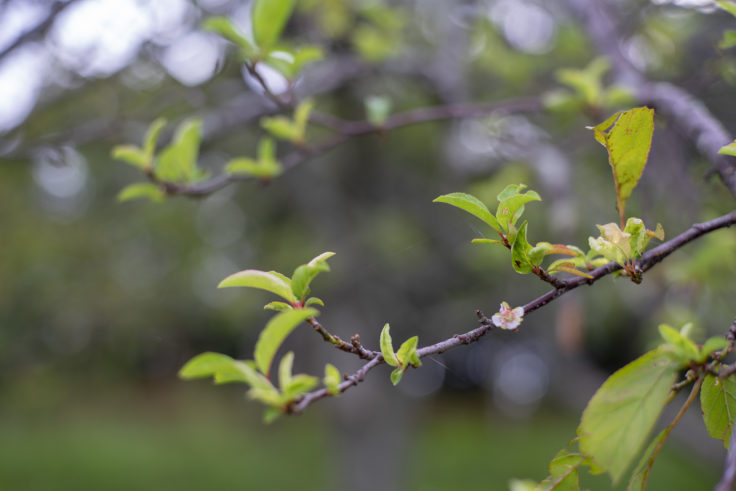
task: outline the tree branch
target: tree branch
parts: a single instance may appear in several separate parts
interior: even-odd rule
[[[695,224],[681,234],[653,249],[643,254],[636,264],[642,273],[646,272],[673,252],[699,237],[707,233],[736,224],[736,210],[730,213],[709,221]],[[600,279],[623,268],[617,263],[611,262],[589,272],[591,278],[577,277],[565,280],[559,280],[558,286],[554,289],[524,305],[524,315],[539,309],[560,296],[582,285],[591,285]],[[481,310],[476,311],[481,326],[465,333],[457,335],[437,343],[418,349],[417,353],[420,358],[441,353],[458,346],[475,342],[495,327],[491,320],[487,318]],[[382,356],[378,354],[340,385],[340,393],[355,385],[373,368],[383,362]],[[296,414],[303,412],[310,404],[331,394],[325,389],[321,389],[309,393],[297,401],[289,408],[289,412]]]
[[[298,149],[287,155],[282,160],[283,169],[290,169],[317,155],[321,155],[345,142],[352,137],[376,134],[380,134],[403,127],[427,122],[470,117],[479,117],[491,114],[502,114],[536,112],[543,108],[540,98],[521,98],[496,103],[474,104],[454,104],[416,109],[396,114],[388,118],[382,126],[376,126],[367,121],[344,121],[337,119],[330,121],[337,134],[317,144]],[[149,174],[149,179],[160,186],[168,195],[181,195],[193,197],[202,197],[212,193],[234,182],[253,179],[248,176],[239,176],[222,174],[198,183],[185,185],[160,180],[153,174]]]

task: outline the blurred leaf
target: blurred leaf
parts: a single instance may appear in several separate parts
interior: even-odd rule
[[[282,311],[289,310],[293,309],[292,305],[284,302],[276,301],[272,301],[265,305],[264,308],[265,310]]]
[[[667,343],[667,345],[670,349],[675,359],[682,367],[699,358],[699,351],[695,343],[670,326],[661,323],[659,330],[661,336]]]
[[[240,47],[243,54],[249,59],[254,58],[256,54],[256,50],[250,41],[247,40],[229,18],[220,16],[216,16],[206,19],[202,24],[202,28],[209,31],[215,32],[224,38]]]
[[[723,0],[719,0],[715,2],[719,7],[734,16],[736,16],[736,3],[729,1]]]
[[[147,198],[154,202],[160,202],[164,200],[166,195],[165,194],[158,185],[151,183],[144,182],[142,183],[135,183],[127,186],[118,193],[117,198],[118,202],[123,202],[140,198]]]
[[[469,194],[463,193],[451,193],[449,194],[440,196],[432,201],[435,202],[446,203],[459,208],[479,218],[501,234],[501,227],[485,205],[475,197]]]
[[[147,130],[144,139],[143,151],[151,163],[155,152],[155,150],[158,139],[161,132],[167,123],[166,118],[156,118],[151,124]]]
[[[585,456],[577,453],[572,453],[565,449],[558,452],[550,463],[549,468],[550,475],[539,484],[539,489],[546,491],[577,491],[580,489],[579,482],[579,469],[589,458]]]
[[[721,147],[718,153],[721,154],[725,155],[736,156],[736,139],[735,141],[725,146]]]
[[[669,431],[666,427],[652,440],[644,452],[633,472],[630,480],[627,486],[627,491],[645,491],[646,489],[648,479],[651,468],[648,463],[657,445],[669,435]]]
[[[535,481],[527,479],[523,480],[517,479],[511,479],[509,483],[509,491],[544,491]]]
[[[285,281],[284,279],[271,272],[266,272],[258,270],[244,270],[227,277],[218,284],[218,288],[231,287],[247,287],[260,289],[268,291],[278,295],[292,303],[298,301],[292,292],[290,282]]]
[[[390,113],[392,104],[390,98],[383,96],[367,96],[364,101],[367,119],[372,125],[381,127],[384,124]]]
[[[143,169],[149,168],[151,164],[151,160],[145,153],[145,152],[135,145],[126,144],[124,145],[119,145],[114,147],[112,151],[112,156],[114,159],[123,161],[138,168]]]
[[[211,352],[206,352],[198,355],[187,362],[179,371],[179,377],[183,379],[193,379],[213,376],[224,367],[231,365],[234,360],[230,357],[223,354]]]
[[[722,379],[707,373],[700,394],[701,408],[706,429],[711,437],[722,440],[725,447],[729,449],[729,441],[736,414],[736,381],[733,376]]]
[[[602,77],[610,68],[610,64],[606,58],[598,57],[591,61],[589,65],[582,70],[574,69],[561,69],[557,71],[557,79],[561,82],[573,88],[587,104],[594,105],[599,105],[600,99],[602,92]]]
[[[700,350],[700,354],[697,361],[701,363],[705,362],[711,354],[717,351],[721,351],[728,348],[729,342],[723,337],[710,337],[704,344]]]
[[[678,364],[673,362],[664,350],[656,349],[645,354],[617,371],[606,380],[589,402],[584,412],[578,430],[581,451],[589,455],[612,476],[615,485],[631,462],[638,454],[647,436],[656,422],[665,404],[678,372]]]
[[[338,369],[333,365],[328,363],[325,367],[325,374],[323,382],[329,393],[334,396],[339,395],[340,391],[339,389],[339,385],[342,379],[341,375]]]
[[[403,377],[404,371],[405,371],[403,367],[396,367],[392,372],[390,376],[390,380],[395,387],[400,382]]]
[[[384,360],[388,365],[396,367],[400,364],[399,363],[393,348],[392,341],[390,334],[390,327],[388,323],[386,323],[381,332],[380,337],[380,347]]]
[[[195,118],[184,120],[178,127],[172,143],[161,152],[156,160],[155,170],[157,177],[165,181],[188,183],[194,182],[202,177],[202,173],[197,169],[197,163],[201,134],[201,121]]]
[[[278,176],[282,171],[282,166],[274,157],[275,152],[273,139],[265,137],[259,141],[258,156],[258,161],[245,157],[235,158],[228,162],[225,169],[228,174],[242,174],[264,179],[269,179]]]
[[[287,404],[307,393],[319,384],[319,380],[317,377],[305,374],[299,374],[292,377],[288,384],[284,387],[282,387],[282,398],[283,400],[282,404]]]
[[[273,407],[269,407],[264,411],[263,418],[263,422],[266,424],[270,424],[280,417],[283,414],[281,410]]]
[[[282,391],[290,384],[292,379],[293,365],[294,355],[293,351],[288,351],[282,358],[279,364],[279,385]]]
[[[304,307],[308,307],[312,305],[318,305],[324,307],[324,303],[320,298],[316,297],[309,297],[304,303]]]
[[[253,33],[256,44],[263,50],[268,50],[279,41],[282,32],[291,15],[296,0],[255,0],[252,11],[252,21]]]
[[[729,30],[724,32],[722,40],[719,42],[718,47],[721,49],[728,49],[736,46],[736,31],[732,30]]]
[[[263,128],[277,138],[293,142],[299,142],[302,136],[297,125],[294,124],[292,120],[284,116],[274,116],[272,117],[265,117],[261,118],[260,123]]]
[[[613,173],[617,198],[617,206],[622,223],[624,222],[626,202],[641,176],[647,161],[652,139],[654,127],[654,110],[646,107],[641,107],[617,113],[604,122],[590,129],[594,130],[595,139],[607,149]]]
[[[288,311],[281,312],[272,318],[260,334],[255,347],[255,360],[257,368],[267,377],[274,355],[284,340],[290,333],[295,328],[309,317],[314,317],[318,315],[319,311],[309,308],[304,309],[295,309]]]
[[[529,252],[533,249],[526,239],[527,227],[527,222],[525,221],[520,228],[511,248],[512,256],[512,265],[515,271],[522,274],[532,273],[533,265],[529,257]]]

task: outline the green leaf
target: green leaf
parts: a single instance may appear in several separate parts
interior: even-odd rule
[[[665,404],[678,372],[678,364],[673,362],[664,350],[656,349],[645,354],[622,368],[609,377],[589,402],[584,412],[578,430],[581,451],[590,456],[610,474],[615,484],[639,452],[647,436],[656,422]]]
[[[405,367],[396,367],[392,372],[390,376],[390,380],[395,387],[401,380],[405,371]]]
[[[610,64],[606,58],[600,57],[593,59],[587,67],[581,70],[573,69],[561,69],[556,72],[557,78],[560,82],[565,84],[574,89],[587,104],[594,105],[598,105],[602,90],[602,77],[610,68]]]
[[[224,38],[240,47],[242,52],[246,58],[253,58],[256,54],[256,50],[250,41],[247,40],[239,30],[232,22],[229,18],[220,16],[216,16],[206,19],[202,24],[202,28],[209,31],[217,33]]]
[[[717,46],[721,49],[729,49],[736,46],[736,31],[732,30],[728,30],[723,33],[723,37]]]
[[[725,146],[721,147],[718,153],[721,154],[725,155],[736,156],[736,140],[733,140],[735,141]]]
[[[369,96],[365,98],[364,102],[367,119],[372,125],[380,127],[385,123],[390,113],[392,104],[390,98],[383,96]]]
[[[292,380],[292,376],[294,355],[293,351],[288,351],[282,358],[279,364],[279,368],[278,372],[279,376],[279,385],[282,391],[290,384]]]
[[[665,428],[653,439],[644,452],[637,465],[627,486],[627,491],[645,491],[649,475],[651,468],[648,463],[656,447],[662,440],[666,439],[669,434],[668,428]]]
[[[122,189],[117,196],[117,201],[122,202],[140,198],[147,198],[154,202],[159,202],[163,201],[166,195],[161,189],[160,187],[152,183],[142,182],[144,183],[137,183],[131,184]]]
[[[704,344],[700,350],[700,355],[698,361],[701,363],[706,361],[710,355],[717,351],[721,351],[729,347],[729,342],[723,337],[710,337]]]
[[[166,119],[161,117],[154,120],[149,127],[144,137],[144,143],[143,150],[145,154],[149,159],[149,162],[151,162],[155,153],[155,148],[160,134],[167,123]]]
[[[158,177],[166,181],[188,183],[194,182],[202,176],[197,167],[197,162],[201,136],[201,121],[195,118],[191,118],[182,122],[178,127],[172,143],[161,152],[156,160],[155,171]]]
[[[278,301],[272,301],[264,306],[264,310],[282,311],[289,310],[293,309],[293,306],[287,303]]]
[[[261,118],[260,123],[263,128],[277,138],[293,142],[299,142],[301,135],[299,129],[293,122],[292,120],[284,116],[274,116],[272,117],[265,117]]]
[[[720,0],[715,3],[721,8],[729,13],[734,16],[736,16],[736,3],[735,3],[731,1]]]
[[[549,465],[549,469],[550,475],[539,484],[540,489],[547,491],[577,491],[580,489],[579,484],[579,469],[588,459],[586,456],[563,449],[557,453]]]
[[[711,437],[722,440],[728,449],[730,436],[736,415],[736,381],[733,376],[722,379],[709,374],[705,378],[700,394],[701,408],[706,428]]]
[[[670,350],[673,357],[682,367],[693,361],[699,359],[700,353],[695,343],[670,326],[665,324],[660,324],[659,329],[661,337],[667,342],[667,346]]]
[[[381,332],[380,337],[380,347],[384,360],[388,365],[396,367],[399,365],[398,359],[397,359],[393,349],[392,340],[390,334],[390,327],[388,323],[386,323]]]
[[[296,0],[255,0],[252,12],[252,21],[253,33],[256,44],[263,49],[267,50],[277,43],[285,26],[291,15]]]
[[[463,193],[450,193],[450,194],[439,196],[432,202],[446,203],[459,208],[477,217],[489,225],[500,234],[501,232],[501,227],[485,205],[475,197],[469,194]]]
[[[523,194],[514,194],[503,198],[499,203],[496,213],[496,219],[504,230],[508,230],[508,223],[515,225],[523,212],[524,204],[530,201],[541,201],[540,196],[534,191],[531,190]],[[505,195],[505,191],[500,194]]]
[[[188,380],[213,376],[224,367],[231,365],[234,360],[230,357],[223,354],[211,352],[206,352],[198,355],[187,362],[180,370],[178,374],[180,378]]]
[[[520,228],[511,248],[512,256],[512,265],[515,271],[522,274],[532,273],[533,265],[529,257],[529,252],[533,249],[526,239],[527,227],[527,222],[525,221]]]
[[[325,374],[323,382],[327,390],[330,395],[335,396],[340,394],[339,384],[341,383],[342,378],[340,373],[338,369],[333,365],[328,363],[325,367]]]
[[[297,300],[292,292],[290,283],[272,272],[266,272],[258,270],[245,270],[229,276],[224,279],[218,284],[218,288],[231,287],[247,287],[260,289],[268,291],[280,296],[290,302],[294,304]]]
[[[267,376],[272,362],[276,352],[286,337],[302,322],[308,318],[317,316],[320,313],[314,309],[309,308],[305,309],[295,309],[279,313],[270,320],[260,334],[255,347],[255,359],[256,365],[260,372]]]
[[[509,491],[543,491],[543,488],[537,485],[536,481],[531,480],[527,479],[522,480],[520,479],[511,479],[509,482]]]
[[[324,307],[324,303],[320,298],[316,297],[309,297],[304,303],[304,307],[308,307],[312,305],[317,305],[323,307]]]
[[[471,240],[471,243],[478,244],[499,244],[503,245],[503,241],[495,239],[480,238],[476,238]]]
[[[275,158],[275,145],[273,139],[264,137],[259,141],[258,154],[258,161],[246,157],[242,157],[233,159],[226,165],[226,172],[229,174],[244,174],[263,179],[269,179],[278,176],[282,171],[282,166]]]
[[[650,239],[647,233],[646,227],[641,219],[632,217],[627,220],[623,233],[630,234],[629,241],[630,247],[632,252],[636,257],[640,257]]]
[[[641,176],[647,161],[652,139],[654,124],[653,119],[655,110],[645,107],[641,107],[617,113],[603,123],[591,128],[594,132],[595,139],[607,149],[615,183],[615,187],[617,198],[617,206],[622,223],[624,223],[626,202]]]
[[[142,149],[134,145],[125,144],[127,145],[119,145],[114,147],[112,151],[112,156],[114,159],[123,161],[133,166],[141,169],[145,169],[149,168],[151,164],[151,160]]]
[[[294,122],[299,134],[299,141],[305,141],[306,129],[309,117],[315,105],[314,100],[310,99],[306,99],[298,105],[294,112]]]
[[[292,377],[288,384],[284,387],[282,387],[282,404],[286,404],[300,397],[311,390],[319,384],[319,379],[314,376],[303,374],[299,374]]]
[[[292,276],[291,283],[291,288],[293,293],[299,301],[303,301],[305,297],[309,292],[311,281],[321,272],[331,271],[326,261],[336,253],[332,252],[325,252],[316,257],[306,264],[297,267]]]
[[[270,424],[280,417],[283,413],[280,409],[273,407],[269,407],[264,411],[263,418],[263,422],[266,424]]]
[[[401,365],[405,367],[409,365],[416,367],[422,366],[416,350],[418,345],[418,336],[413,336],[405,341],[400,347],[396,355]]]

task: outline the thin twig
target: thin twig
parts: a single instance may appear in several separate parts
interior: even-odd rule
[[[723,475],[721,481],[715,486],[715,491],[732,491],[736,482],[736,431],[732,430],[729,442],[729,450],[727,454]]]
[[[645,253],[636,263],[642,273],[648,270],[675,251],[695,239],[707,233],[736,224],[736,210],[730,213],[706,222],[695,224],[685,231],[672,239]],[[565,280],[560,280],[560,286],[542,295],[523,306],[525,315],[542,307],[562,295],[582,285],[591,285],[600,279],[623,268],[617,263],[612,262],[590,271],[591,278],[577,277]],[[477,309],[476,313],[481,326],[467,332],[419,349],[417,353],[420,358],[444,352],[452,348],[477,341],[495,327],[491,320],[481,311]],[[330,394],[325,389],[321,389],[306,394],[293,405],[290,411],[294,413],[301,413],[312,403]],[[372,359],[355,374],[362,378],[369,370],[382,363],[383,358],[379,355]],[[341,393],[357,383],[344,383],[340,385]]]

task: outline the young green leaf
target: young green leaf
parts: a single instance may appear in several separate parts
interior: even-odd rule
[[[308,307],[313,305],[317,305],[323,307],[324,307],[324,303],[320,298],[316,297],[309,297],[304,303],[304,307]]]
[[[305,309],[297,309],[281,312],[272,318],[260,334],[256,344],[254,353],[256,365],[260,372],[267,376],[272,362],[277,350],[288,335],[302,322],[308,318],[317,316],[320,312],[314,309],[309,308]]]
[[[299,301],[303,301],[310,290],[310,285],[314,278],[321,272],[331,271],[326,261],[336,253],[330,252],[326,252],[316,257],[306,264],[297,267],[292,276],[291,283],[291,288],[293,293]]]
[[[496,213],[496,220],[504,230],[508,230],[508,223],[515,225],[523,212],[525,203],[532,201],[541,201],[541,197],[534,191],[531,190],[523,194],[514,194],[503,199],[499,203]]]
[[[625,208],[626,202],[641,176],[647,161],[652,139],[654,124],[653,119],[654,111],[646,107],[641,107],[617,113],[603,123],[591,128],[594,132],[595,139],[607,149],[614,179],[617,198],[617,206],[622,226],[625,220]]]
[[[736,140],[733,140],[735,141],[725,146],[721,147],[718,153],[721,154],[725,155],[736,156]]]
[[[733,376],[722,379],[709,374],[705,378],[700,394],[701,408],[706,428],[711,437],[722,440],[725,447],[729,447],[730,436],[736,415],[736,381]]]
[[[246,157],[235,158],[228,162],[225,169],[228,174],[244,174],[263,179],[269,179],[278,176],[282,171],[282,166],[275,158],[274,141],[270,138],[262,138],[259,143],[258,154],[258,160],[254,160]]]
[[[319,379],[314,376],[303,374],[297,374],[292,377],[288,384],[284,387],[282,387],[282,404],[287,404],[311,390],[319,384]]]
[[[325,367],[325,375],[323,379],[323,382],[329,394],[333,396],[339,395],[340,393],[339,385],[342,379],[341,375],[338,369],[333,365],[328,363]]]
[[[230,357],[223,354],[211,352],[206,352],[198,355],[187,362],[180,370],[178,374],[180,378],[188,380],[213,376],[224,367],[231,365],[234,360]]]
[[[472,195],[464,193],[450,193],[450,194],[439,196],[432,202],[446,203],[459,208],[477,217],[489,225],[500,234],[501,228],[495,217],[494,218],[486,206],[482,202]]]
[[[401,380],[405,371],[404,367],[396,367],[392,372],[390,376],[390,380],[395,387]]]
[[[248,287],[260,289],[268,291],[280,296],[291,303],[298,301],[292,292],[290,282],[272,272],[266,272],[258,270],[244,270],[227,277],[218,284],[218,288],[231,287]]]
[[[155,153],[155,149],[160,133],[166,125],[167,121],[165,118],[159,117],[152,122],[146,132],[144,139],[144,143],[143,150],[146,156],[147,156],[151,162]]]
[[[702,363],[706,361],[710,355],[717,351],[720,351],[728,348],[729,344],[727,340],[723,337],[710,337],[704,344],[701,348],[699,357],[697,361],[700,363]]]
[[[590,456],[610,474],[615,484],[620,479],[626,469],[639,452],[648,434],[656,422],[665,404],[672,385],[676,380],[679,364],[673,362],[664,349],[656,349],[645,354],[622,368],[609,377],[589,402],[584,412],[578,430],[581,451]]]
[[[197,162],[201,136],[201,121],[195,118],[191,118],[181,123],[177,129],[173,142],[161,152],[156,160],[155,170],[158,177],[166,181],[188,183],[193,182],[201,177],[201,173],[197,167]]]
[[[392,340],[390,334],[390,327],[388,323],[386,323],[381,332],[379,341],[381,352],[386,363],[391,366],[397,367],[399,363],[395,353],[393,349]]]
[[[549,465],[549,469],[550,475],[540,483],[540,489],[547,491],[579,491],[579,468],[587,462],[588,458],[586,456],[563,449],[557,453]]]
[[[299,137],[298,141],[303,142],[305,139],[307,125],[309,117],[315,105],[314,100],[312,99],[306,99],[297,106],[294,112],[294,124],[298,131]]]
[[[279,41],[282,32],[292,12],[296,0],[255,0],[252,12],[252,25],[254,38],[257,45],[264,50],[268,50]]]
[[[228,17],[217,16],[206,19],[202,24],[202,28],[209,31],[215,32],[224,38],[240,47],[244,56],[249,59],[255,57],[256,51],[251,42],[246,39]]]
[[[525,220],[520,228],[511,248],[512,256],[512,265],[515,271],[522,274],[527,274],[531,272],[534,266],[529,257],[529,252],[533,249],[526,239],[527,223]]]
[[[272,301],[264,306],[264,310],[282,311],[289,310],[293,309],[293,306],[287,303],[278,301]]]
[[[265,117],[261,118],[260,123],[262,128],[270,133],[275,137],[284,140],[294,142],[298,142],[302,139],[302,135],[298,127],[290,118],[283,116],[274,116],[272,117]]]
[[[662,323],[659,327],[660,336],[667,342],[667,347],[674,360],[684,366],[693,361],[699,359],[700,353],[695,343],[670,326]]]
[[[396,354],[396,356],[401,366],[406,367],[410,365],[417,367],[421,365],[421,362],[417,354],[418,336],[414,336],[404,341]]]
[[[264,411],[263,418],[263,422],[266,424],[270,424],[280,417],[283,413],[280,409],[273,407],[269,407]]]
[[[112,150],[112,158],[123,161],[135,167],[142,169],[146,169],[150,167],[151,163],[151,159],[146,155],[144,151],[135,145],[125,144],[127,145],[121,145],[115,146]]]
[[[294,355],[293,351],[288,351],[282,358],[279,364],[279,368],[278,372],[279,376],[279,385],[282,390],[290,384],[292,379],[293,365]]]
[[[142,182],[144,183],[137,183],[131,184],[122,189],[117,195],[117,199],[119,202],[123,202],[135,199],[143,198],[147,198],[154,202],[160,202],[164,200],[166,195],[161,189],[160,187],[152,183]]]

